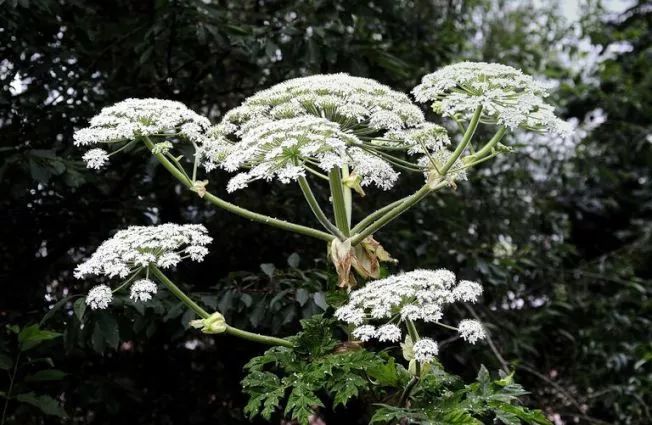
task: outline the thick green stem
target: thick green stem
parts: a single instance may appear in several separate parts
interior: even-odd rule
[[[155,266],[150,266],[150,270],[153,276],[161,283],[174,295],[182,302],[199,316],[204,319],[206,319],[211,315],[188,296]]]
[[[410,196],[406,196],[383,207],[373,212],[366,217],[354,226],[351,230],[352,234],[360,231],[370,224],[385,213],[390,210],[399,205],[406,200]]]
[[[423,199],[429,194],[447,185],[446,181],[443,181],[434,186],[427,184],[413,194],[406,198],[398,205],[387,212],[383,216],[379,218],[370,225],[352,237],[351,241],[352,247],[358,244],[367,237],[371,235],[391,221]]]
[[[415,374],[409,382],[405,388],[403,392],[399,401],[399,406],[404,405],[407,401],[412,391],[419,381],[421,373],[421,366],[419,362],[415,360]],[[406,320],[407,329],[413,344],[419,340],[419,336],[414,323],[410,320]]]
[[[470,142],[479,123],[480,117],[482,113],[482,106],[478,106],[476,109],[468,126],[462,140],[453,153],[446,164],[441,168],[440,173],[442,176],[445,175],[464,151]]]
[[[344,202],[347,220],[347,224],[350,229],[352,220],[352,206],[353,200],[352,193],[352,189],[346,185],[343,185]],[[345,179],[350,176],[348,166],[344,165],[342,168],[342,178]]]
[[[174,295],[187,306],[195,312],[199,316],[204,319],[210,318],[210,314],[189,297],[176,285],[155,266],[150,266],[150,270],[155,277],[160,282]],[[264,344],[278,346],[282,346],[290,348],[293,346],[291,342],[280,338],[254,333],[242,330],[226,324],[226,333],[247,340]]]
[[[209,192],[205,192],[203,198],[215,205],[230,212],[256,222],[267,224],[271,226],[327,241],[334,240],[334,236],[325,232],[305,226],[300,225],[253,212],[223,200]],[[191,190],[194,186],[191,180],[162,154],[153,154],[159,161],[174,177]],[[154,146],[151,140],[147,137],[142,137],[143,141],[151,152]]]
[[[330,232],[341,240],[345,240],[345,237],[341,231],[333,224],[329,220],[321,208],[316,198],[313,193],[307,180],[304,176],[300,176],[298,180],[301,189],[308,204],[319,222]]]
[[[347,218],[346,209],[344,198],[343,187],[339,168],[332,168],[329,173],[329,179],[331,194],[331,200],[333,207],[336,225],[342,232],[345,236],[349,236],[350,232]]]
[[[399,407],[405,405],[412,391],[420,379],[416,377],[412,377],[411,379],[406,386],[400,397],[398,405]]]
[[[226,333],[249,341],[275,346],[283,346],[288,348],[292,348],[293,344],[287,340],[271,336],[254,333],[242,330],[238,328],[233,327],[227,324]]]
[[[383,214],[364,229],[360,222],[356,227],[356,231],[360,231],[351,238],[351,244],[355,246],[367,237],[375,232],[427,196],[429,193],[447,185],[446,181],[443,178],[448,172],[458,158],[462,155],[472,138],[479,123],[482,112],[482,106],[478,106],[475,111],[469,125],[466,130],[462,140],[450,157],[446,164],[438,172],[443,179],[434,185],[428,183],[412,195],[405,198],[390,205],[397,204],[392,208],[386,207],[374,213],[380,215],[381,210]],[[364,220],[368,223],[372,220],[368,218]],[[361,228],[365,230],[358,230]]]
[[[503,138],[506,133],[507,129],[503,125],[496,133],[488,143],[483,147],[472,155],[475,159],[481,159],[485,156],[489,154],[499,141]]]

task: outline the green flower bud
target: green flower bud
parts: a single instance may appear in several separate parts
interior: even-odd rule
[[[350,175],[342,179],[342,183],[347,187],[353,190],[361,196],[364,197],[365,193],[361,185],[362,177],[352,172]]]
[[[190,326],[197,329],[201,329],[202,332],[208,334],[217,334],[226,332],[227,325],[223,316],[223,315],[218,312],[215,312],[205,319],[194,320],[190,322]]]

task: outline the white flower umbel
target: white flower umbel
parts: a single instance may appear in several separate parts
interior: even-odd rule
[[[424,148],[430,151],[438,151],[450,145],[450,139],[445,128],[436,124],[430,123],[423,123],[411,128],[387,131],[385,139],[372,141],[382,146],[384,145],[395,146],[401,144],[405,144],[409,146],[408,154],[423,153]]]
[[[86,303],[90,308],[94,310],[99,309],[106,309],[112,300],[113,297],[111,288],[106,285],[99,285],[92,288],[89,292],[86,298]]]
[[[232,191],[245,187],[251,181],[260,179],[269,180],[276,179],[286,184],[306,174],[306,167],[311,167],[326,171],[345,164],[347,147],[358,143],[355,138],[340,131],[338,125],[323,118],[305,116],[266,123],[247,132],[221,165],[226,171],[234,171],[245,167],[247,171],[236,174],[229,183],[227,189]]]
[[[380,341],[396,342],[400,340],[402,335],[401,330],[397,325],[391,324],[386,324],[379,327],[376,332],[376,338]]]
[[[164,268],[172,267],[185,258],[189,258],[194,261],[201,261],[206,254],[205,245],[209,244],[213,239],[207,235],[207,229],[201,225],[188,225],[164,224],[156,226],[133,226],[118,232],[111,238],[102,243],[89,259],[77,267],[75,271],[75,277],[82,278],[89,276],[100,276],[125,278],[132,273],[151,264]]]
[[[482,286],[478,283],[466,280],[462,280],[453,290],[453,296],[456,301],[469,302],[477,303],[478,297],[482,294],[483,290]]]
[[[478,107],[483,106],[481,121],[486,123],[499,124],[512,129],[520,127],[529,130],[565,134],[570,131],[567,123],[555,116],[553,107],[545,102],[548,92],[545,86],[531,77],[512,67],[495,63],[473,62],[463,62],[447,66],[423,77],[421,84],[414,88],[413,93],[418,102],[433,102],[433,110],[443,115],[468,121]]]
[[[208,119],[192,111],[180,102],[150,98],[144,99],[136,99],[130,98],[103,109],[100,113],[91,119],[88,127],[80,129],[73,136],[75,146],[113,145],[132,141],[141,136],[156,137],[160,136],[181,138],[197,144],[203,141],[210,124]],[[94,148],[83,156],[90,168],[98,168],[103,165],[108,157],[103,157]]]
[[[240,106],[227,113],[222,122],[229,132],[241,135],[249,129],[266,122],[306,115],[319,116],[340,124],[342,130],[349,130],[354,133],[367,133],[371,130],[389,130],[410,127],[424,122],[424,116],[420,109],[411,102],[408,96],[374,80],[340,73],[309,76],[288,80],[251,96]]]
[[[359,340],[365,342],[370,340],[376,337],[377,333],[375,327],[371,325],[363,325],[356,328],[353,332],[353,336]]]
[[[286,81],[254,95],[244,101],[242,105],[228,112],[220,123],[209,132],[210,137],[199,144],[199,151],[207,171],[219,167],[229,171],[246,170],[235,176],[229,184],[228,191],[246,187],[253,180],[279,180],[284,183],[295,180],[310,171],[323,172],[346,165],[355,175],[360,177],[362,186],[374,185],[385,190],[391,188],[400,176],[395,167],[405,168],[401,160],[395,161],[391,154],[395,151],[404,151],[411,155],[424,155],[426,150],[438,151],[450,143],[444,128],[433,124],[425,123],[423,114],[404,93],[397,92],[373,80],[341,74],[332,74],[300,78]],[[422,168],[415,162],[407,162],[407,169],[419,172]]]
[[[435,341],[430,338],[423,338],[414,343],[412,348],[413,350],[414,358],[421,363],[429,363],[433,361],[435,357],[438,353],[438,345]]]
[[[333,168],[348,165],[355,174],[361,177],[361,186],[373,185],[383,189],[389,189],[395,184],[399,175],[387,161],[366,151],[361,140],[355,136],[341,131],[337,123],[321,118],[309,116],[302,116],[262,124],[246,133],[237,144],[226,147],[229,142],[222,138],[225,147],[222,152],[229,152],[222,157],[220,166],[229,172],[244,168],[248,170],[236,174],[227,185],[227,190],[231,192],[245,187],[251,182],[257,180],[278,180],[283,183],[294,181],[308,172],[328,172]],[[213,147],[212,152],[220,149]]]
[[[109,154],[103,149],[99,148],[95,148],[89,150],[84,154],[82,158],[86,163],[87,168],[96,169],[100,169],[108,162],[109,158]]]
[[[152,281],[148,279],[140,279],[132,284],[130,290],[130,298],[134,301],[146,302],[152,299],[152,296],[157,293],[157,285]]]
[[[443,316],[444,306],[459,301],[476,302],[482,291],[482,287],[477,283],[464,280],[457,283],[455,274],[445,269],[437,270],[417,270],[392,276],[367,283],[363,288],[351,292],[348,303],[336,310],[335,315],[338,319],[355,326],[353,336],[364,341],[374,338],[383,341],[393,341],[401,336],[399,325],[406,321],[419,321],[439,323]],[[369,324],[369,322],[383,322],[386,324],[377,328]],[[446,325],[447,328],[457,329]]]
[[[458,330],[461,337],[468,342],[474,345],[478,340],[482,340],[486,338],[486,334],[484,329],[481,323],[477,321],[473,320],[462,320],[458,326]]]

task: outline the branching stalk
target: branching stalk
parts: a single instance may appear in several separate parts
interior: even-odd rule
[[[339,228],[330,222],[320,206],[305,176],[300,176],[298,180],[301,189],[307,202],[317,219],[328,231],[342,240],[346,239],[346,238]]]
[[[182,302],[199,316],[204,319],[209,318],[210,314],[195,302],[188,296],[155,266],[150,266],[150,270],[155,277],[160,282],[174,295]],[[226,324],[226,328],[225,333],[247,340],[268,345],[281,346],[290,348],[293,346],[291,342],[280,338],[245,331]]]
[[[278,219],[262,214],[253,212],[226,201],[207,191],[203,198],[215,205],[230,212],[250,220],[270,225],[282,229],[309,236],[326,241],[330,241],[335,238],[333,235],[319,230]],[[193,188],[193,182],[181,171],[162,154],[153,154],[159,161],[173,176],[188,188]],[[154,146],[151,140],[145,136],[142,139],[151,152]]]
[[[425,184],[423,187],[413,194],[402,200],[402,202],[387,212],[363,230],[352,237],[351,244],[354,246],[358,244],[367,237],[371,235],[420,201],[432,192],[437,190],[449,184],[443,181],[433,187],[429,184]]]
[[[489,154],[496,145],[505,135],[507,130],[503,125],[496,133],[488,143],[482,148],[472,155],[474,158],[481,159],[485,156]]]
[[[410,195],[405,197],[391,203],[373,212],[366,217],[354,226],[350,231],[354,234],[360,231],[370,224],[385,213],[395,207],[399,205],[407,199]]]
[[[479,123],[480,117],[483,109],[481,105],[476,108],[468,127],[465,132],[462,140],[453,153],[446,164],[441,168],[440,173],[442,176],[445,175],[464,151],[470,142]]]

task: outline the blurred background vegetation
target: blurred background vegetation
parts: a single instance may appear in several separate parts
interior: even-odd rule
[[[493,370],[507,365],[531,394],[527,402],[544,410],[555,423],[652,424],[652,267],[652,30],[652,6],[641,1],[578,2],[498,0],[377,0],[366,2],[343,0],[221,0],[0,0],[0,324],[0,403],[6,424],[112,424],[125,419],[131,424],[242,424],[244,399],[240,392],[241,366],[263,348],[227,337],[209,338],[186,331],[188,315],[165,293],[145,309],[119,299],[113,314],[86,314],[79,299],[91,283],[76,281],[70,273],[79,260],[115,230],[127,225],[172,222],[203,222],[215,238],[208,261],[180,273],[207,305],[216,306],[242,327],[286,335],[296,331],[298,319],[324,311],[333,281],[322,243],[246,221],[210,207],[188,193],[176,190],[172,179],[145,154],[121,155],[102,173],[85,170],[71,135],[102,107],[128,97],[155,97],[179,100],[214,120],[256,91],[291,77],[340,71],[373,78],[407,92],[425,73],[465,58],[509,64],[555,84],[553,99],[563,117],[576,123],[575,135],[568,139],[514,136],[509,142],[516,152],[482,167],[458,188],[427,200],[376,236],[401,261],[397,268],[446,267],[485,284],[484,301],[471,312],[487,323],[494,344],[470,347],[451,340],[442,360],[449,370],[471,379],[483,363]],[[311,219],[296,188],[260,183],[230,198],[247,207],[298,222]],[[416,187],[419,176],[402,181],[397,192],[372,194],[356,204],[358,217]],[[363,423],[355,406],[326,414],[325,423]],[[227,177],[216,173],[210,187],[219,191]],[[13,400],[3,405],[13,375]]]

